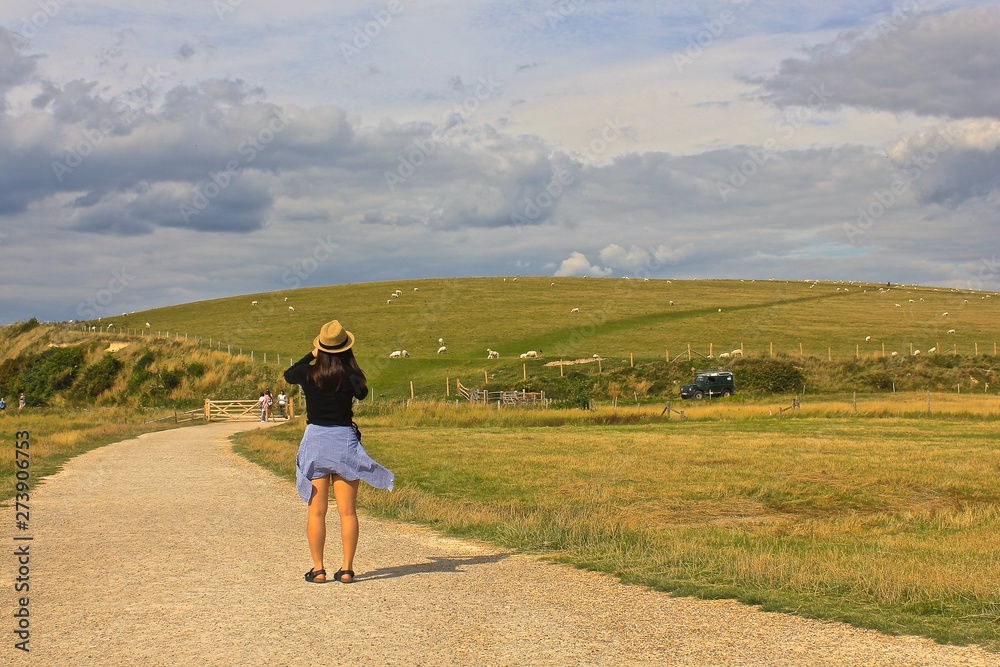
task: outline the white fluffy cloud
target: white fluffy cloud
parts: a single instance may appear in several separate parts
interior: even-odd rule
[[[568,276],[580,276],[603,277],[609,276],[613,273],[612,269],[591,264],[585,255],[574,250],[569,257],[563,260],[554,275],[563,277]]]

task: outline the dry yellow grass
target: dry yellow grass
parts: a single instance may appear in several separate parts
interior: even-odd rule
[[[1000,645],[1000,560],[999,425],[989,403],[978,403],[986,416],[970,416],[969,405],[956,401],[958,418],[839,417],[739,418],[731,412],[762,408],[717,402],[700,407],[702,418],[661,421],[647,409],[645,423],[599,425],[629,410],[571,411],[504,411],[425,405],[365,412],[359,416],[368,450],[397,473],[398,490],[390,494],[364,491],[361,499],[367,510],[543,554],[664,590],[707,596],[729,596],[775,609],[850,622],[891,632],[917,633],[943,640]],[[244,436],[241,447],[251,458],[289,476],[300,429],[292,426]],[[470,413],[483,421],[470,424]]]

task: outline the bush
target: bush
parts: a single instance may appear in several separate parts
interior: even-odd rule
[[[106,391],[112,388],[117,377],[124,364],[109,352],[99,361],[86,368],[81,376],[74,386],[72,394],[74,399],[82,401],[95,398]]]
[[[797,392],[804,384],[804,374],[802,369],[787,361],[776,359],[767,359],[745,358],[734,361],[731,366],[735,375],[737,391],[743,391],[765,393],[788,393]]]
[[[200,378],[205,374],[206,370],[205,364],[198,362],[192,362],[186,365],[186,373],[189,378]]]
[[[50,348],[30,358],[20,374],[18,381],[29,403],[33,405],[46,405],[55,393],[71,387],[84,361],[85,349],[81,346],[61,348]]]

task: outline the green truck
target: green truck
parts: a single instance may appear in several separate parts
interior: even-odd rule
[[[694,383],[680,386],[680,394],[683,399],[699,399],[718,396],[726,397],[735,393],[735,386],[733,373],[729,371],[717,370],[704,370],[697,373]]]

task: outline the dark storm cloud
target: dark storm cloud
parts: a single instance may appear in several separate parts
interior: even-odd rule
[[[955,118],[1000,117],[1000,52],[995,45],[1000,30],[1000,7],[987,7],[941,14],[921,14],[917,0],[901,3],[893,14],[882,17],[873,26],[844,33],[834,41],[807,49],[806,57],[784,60],[775,75],[753,80],[763,90],[765,99],[778,106],[801,105],[833,110],[842,106]],[[825,100],[817,101],[816,88],[830,91]]]

